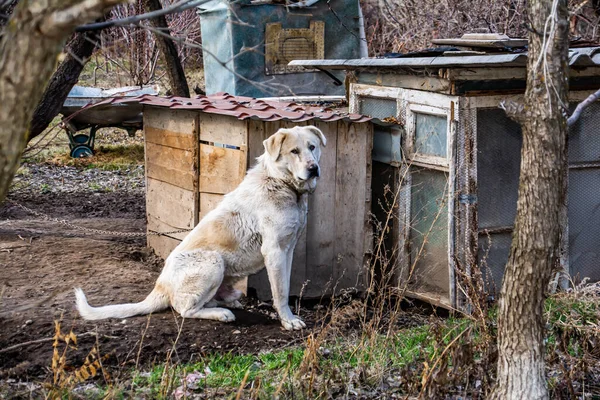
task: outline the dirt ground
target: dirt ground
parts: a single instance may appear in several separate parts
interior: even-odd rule
[[[69,352],[74,365],[81,363],[98,338],[101,354],[111,354],[106,364],[121,369],[136,365],[146,366],[163,361],[178,335],[181,319],[169,310],[152,316],[94,322],[82,321],[74,307],[73,287],[83,287],[92,305],[142,300],[149,292],[162,267],[162,261],[146,248],[144,237],[129,237],[86,235],[58,223],[34,217],[13,205],[5,203],[0,210],[0,377],[37,380],[47,377],[51,363],[54,322],[60,320],[63,331],[71,329],[78,335],[78,350]],[[269,305],[248,300],[244,310],[234,310],[237,320],[230,324],[200,320],[186,320],[179,336],[174,361],[190,362],[209,351],[251,353],[293,345],[302,341],[307,332],[287,332],[282,330]],[[145,228],[143,191],[124,193],[30,193],[10,197],[15,201],[56,218],[64,218],[75,224],[98,229],[127,232],[142,232]],[[309,327],[314,325],[317,317],[314,311],[302,309],[301,314]]]

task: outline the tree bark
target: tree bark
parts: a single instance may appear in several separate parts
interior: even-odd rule
[[[559,0],[557,8],[553,14],[552,1],[528,0],[528,14],[532,25],[529,40],[527,87],[522,115],[516,117],[522,125],[523,139],[518,204],[512,243],[501,292],[498,325],[498,348],[499,354],[497,380],[491,399],[548,399],[544,363],[545,354],[543,306],[549,281],[558,262],[560,237],[560,212],[565,193],[563,187],[566,165],[566,149],[567,123],[565,113],[568,102],[568,26],[566,0]],[[547,48],[543,48],[545,24],[551,13],[556,29],[547,31]]]
[[[32,0],[19,2],[0,40],[0,117],[0,202],[4,200],[11,181],[18,166],[18,162],[29,135],[33,113],[54,70],[57,57],[62,50],[65,41],[77,25],[100,17],[104,14],[105,9],[121,2],[121,0]]]
[[[160,30],[163,34],[155,33],[155,38],[158,46],[164,58],[167,69],[167,73],[171,87],[172,94],[176,96],[185,97],[190,97],[189,87],[185,76],[183,67],[180,60],[175,42],[169,38],[170,32],[165,15],[149,20],[155,29]],[[145,11],[148,12],[162,10],[160,0],[143,0]]]
[[[86,32],[75,33],[66,46],[66,56],[53,74],[43,95],[34,112],[31,123],[31,127],[29,132],[28,141],[32,139],[43,132],[58,114],[70,91],[77,82],[86,62],[91,56],[96,47],[96,44],[99,39],[98,35],[94,32],[87,33]]]
[[[9,0],[1,7],[0,8],[0,35],[3,28],[6,24],[8,20],[8,18],[12,13],[17,4],[18,0]]]

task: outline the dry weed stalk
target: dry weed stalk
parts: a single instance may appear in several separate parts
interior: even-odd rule
[[[554,397],[585,398],[586,395],[594,397],[600,395],[600,329],[600,283],[589,284],[587,279],[583,279],[579,284],[575,284],[571,280],[571,289],[565,292],[560,292],[552,295],[547,303],[546,312],[550,335],[554,340],[548,342],[548,365],[550,380],[550,389]]]
[[[172,309],[175,323],[178,325],[178,333],[172,346],[167,353],[166,359],[164,363],[164,367],[163,372],[161,378],[160,387],[160,391],[161,395],[165,398],[171,393],[173,392],[174,385],[176,381],[177,368],[175,368],[176,364],[173,363],[172,360],[173,353],[175,353],[177,348],[177,344],[181,335],[184,326],[185,318],[182,318],[179,324],[177,316]],[[185,378],[181,380],[185,382]]]
[[[107,383],[110,383],[110,376],[104,368],[102,362],[110,356],[108,354],[101,357],[97,336],[96,334],[96,342],[86,357],[82,365],[78,367],[74,367],[69,364],[67,360],[68,350],[77,350],[77,337],[71,328],[68,333],[62,333],[60,320],[55,320],[55,334],[53,338],[53,354],[51,362],[51,368],[53,380],[49,387],[48,398],[55,399],[61,398],[64,393],[72,390],[76,384],[78,384],[94,377],[101,373]]]

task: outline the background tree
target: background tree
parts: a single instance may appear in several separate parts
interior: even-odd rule
[[[174,41],[170,37],[170,32],[165,15],[149,20],[156,30],[155,35],[155,39],[162,54],[165,61],[166,67],[172,94],[176,96],[185,97],[190,97],[189,87],[186,79],[181,61],[179,57],[177,47]],[[163,10],[159,0],[143,0],[145,11],[148,12]]]
[[[566,154],[568,87],[569,68],[568,59],[568,16],[566,0],[530,0],[527,5],[530,22],[527,85],[523,106],[509,105],[507,112],[521,123],[523,135],[517,213],[511,248],[501,292],[498,326],[498,348],[499,352],[497,380],[492,399],[548,399],[548,394],[545,375],[544,321],[543,316],[545,292],[559,257],[560,229],[560,213],[564,198],[563,182],[566,170]]]
[[[59,113],[69,93],[78,80],[87,60],[91,57],[99,42],[99,36],[94,32],[87,33],[82,32],[74,34],[65,47],[64,51],[66,54],[64,59],[53,73],[40,101],[34,111],[27,140],[30,140],[42,133]]]
[[[4,200],[10,183],[18,166],[18,162],[29,135],[32,116],[55,69],[57,59],[63,48],[65,42],[77,25],[101,17],[108,8],[123,1],[121,0],[31,0],[19,2],[0,39],[0,115],[0,202]]]

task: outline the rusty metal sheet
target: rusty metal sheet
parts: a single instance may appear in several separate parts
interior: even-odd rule
[[[80,112],[84,113],[99,107],[109,107],[126,104],[141,104],[145,106],[162,107],[173,109],[200,111],[208,113],[231,116],[241,120],[250,119],[256,119],[264,121],[272,121],[283,120],[295,122],[300,122],[312,120],[331,121],[341,120],[359,123],[370,121],[379,122],[377,119],[358,114],[352,114],[345,111],[323,107],[306,105],[293,102],[276,101],[237,96],[232,96],[226,93],[219,93],[207,96],[198,96],[194,98],[172,97],[165,97],[146,95],[130,98],[111,98],[84,108]]]

